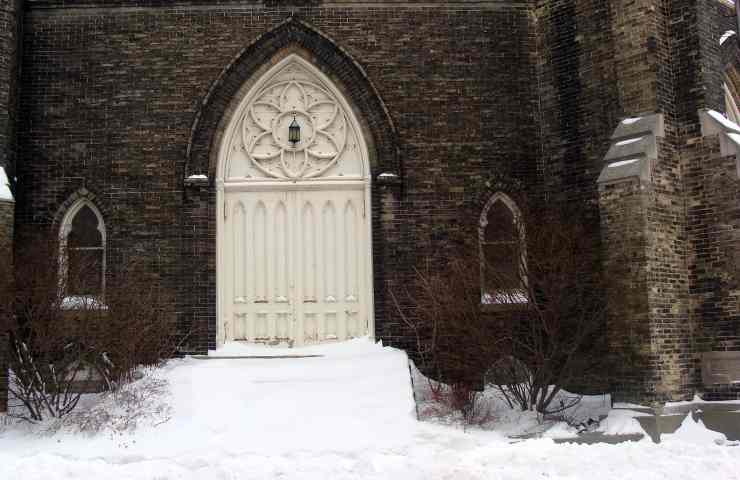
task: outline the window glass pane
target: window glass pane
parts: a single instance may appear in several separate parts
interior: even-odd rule
[[[67,243],[70,248],[85,247],[102,247],[102,235],[98,229],[98,218],[90,207],[85,204],[78,212],[75,216],[72,222],[72,227],[67,239]]]
[[[484,266],[485,276],[485,291],[490,292],[505,290],[512,290],[520,287],[519,276],[519,250],[516,243],[512,242],[507,243],[487,244],[483,244],[483,250],[486,262]]]
[[[487,224],[485,229],[484,238],[485,242],[512,241],[516,239],[516,226],[513,213],[504,202],[497,201],[489,209],[487,215]]]
[[[69,248],[68,253],[67,278],[67,295],[71,296],[84,295],[98,295],[102,293],[103,268],[103,249],[83,250]]]

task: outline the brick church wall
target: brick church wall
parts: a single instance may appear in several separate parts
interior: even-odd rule
[[[620,317],[630,317],[630,322],[612,322],[608,325],[611,347],[615,349],[629,339],[638,343],[630,345],[629,351],[617,350],[620,355],[630,355],[636,367],[613,372],[613,388],[626,398],[642,395],[653,398],[683,395],[681,366],[688,315],[687,275],[684,262],[685,236],[680,198],[682,194],[678,158],[675,153],[674,123],[666,124],[666,139],[661,142],[648,193],[628,179],[622,184],[609,184],[599,191],[596,180],[604,165],[604,157],[611,144],[610,136],[621,119],[670,110],[676,84],[670,63],[673,32],[668,31],[671,13],[667,6],[651,0],[633,1],[591,1],[557,0],[538,2],[541,57],[544,177],[550,193],[580,202],[596,216],[601,215],[601,228],[594,228],[594,242],[601,242],[607,258],[614,259],[630,251],[634,260],[631,285],[640,292],[635,300],[619,306]],[[636,243],[625,245],[625,238],[630,238]],[[645,333],[636,337],[635,330]]]
[[[0,200],[0,262],[4,263],[0,271],[3,276],[11,271],[6,265],[12,265],[12,256],[13,234],[14,214],[15,206],[13,202]],[[0,330],[0,412],[4,412],[7,406],[8,382],[8,353],[9,341],[5,331]],[[0,278],[0,291],[6,292],[6,287],[13,278]],[[0,301],[9,301],[9,299],[3,298]]]
[[[212,83],[244,47],[291,16],[323,32],[362,67],[377,89],[396,128],[398,153],[403,163],[403,184],[373,188],[376,333],[387,342],[402,346],[409,340],[383,301],[384,290],[404,286],[416,266],[436,262],[461,248],[460,237],[475,238],[480,208],[485,203],[484,182],[491,172],[503,172],[536,185],[538,149],[536,81],[532,61],[534,29],[527,5],[519,2],[442,2],[411,3],[326,2],[190,1],[180,2],[134,1],[30,0],[24,22],[18,202],[18,238],[50,230],[63,202],[82,187],[94,193],[106,218],[111,259],[133,252],[151,256],[167,283],[177,291],[181,329],[196,332],[184,349],[201,352],[215,345],[215,186],[183,187],[187,149],[195,116]]]
[[[20,14],[20,0],[0,0],[0,165],[5,171],[8,178],[12,179],[15,171],[15,141],[17,74],[18,29],[18,18]],[[13,201],[0,199],[0,262],[5,267],[12,264],[12,255],[15,205]],[[0,412],[6,411],[7,404],[8,366],[7,357],[9,344],[6,333],[0,328]],[[11,282],[12,278],[0,278],[0,282],[3,286],[1,291],[5,291],[6,282]],[[1,274],[5,276],[13,270],[2,267]],[[9,299],[0,299],[1,302]]]
[[[695,71],[699,81],[686,82],[695,100],[692,106],[697,109],[693,112],[687,111],[685,117],[686,131],[680,157],[685,188],[688,252],[687,256],[692,334],[690,384],[707,399],[739,399],[740,389],[735,385],[703,385],[701,375],[701,355],[705,352],[740,351],[740,288],[738,273],[740,254],[740,211],[737,206],[740,195],[740,181],[735,157],[721,155],[718,136],[702,136],[697,118],[699,107],[725,112],[722,86],[727,67],[721,49],[738,48],[737,37],[730,37],[722,47],[719,43],[720,36],[727,30],[737,31],[737,18],[733,7],[721,1],[696,1],[696,13],[699,61]],[[696,93],[698,84],[702,87],[700,93]]]
[[[476,238],[479,212],[490,193],[490,178],[508,178],[525,185],[525,196],[581,202],[594,219],[593,239],[613,262],[626,252],[635,260],[625,272],[636,295],[620,305],[622,321],[607,325],[613,351],[631,360],[611,378],[618,398],[657,400],[687,398],[700,387],[698,355],[706,349],[737,349],[739,312],[733,266],[737,264],[737,181],[730,180],[730,159],[719,156],[716,140],[701,137],[698,109],[722,107],[722,64],[717,38],[735,25],[730,7],[716,0],[587,0],[386,2],[298,0],[281,2],[184,0],[175,4],[154,0],[28,0],[23,25],[16,222],[18,238],[54,232],[66,201],[83,188],[92,193],[105,217],[112,268],[128,255],[147,255],[177,296],[180,333],[192,332],[182,350],[202,352],[215,346],[215,188],[214,183],[185,185],[188,157],[193,125],[214,82],[244,48],[292,16],[324,34],[338,45],[322,47],[322,57],[347,55],[361,67],[376,88],[395,130],[393,149],[399,151],[401,181],[373,185],[373,215],[376,334],[390,344],[409,348],[409,337],[385,301],[385,291],[407,285],[415,267],[436,264],[454,254],[471,252],[464,239]],[[633,179],[603,185],[596,183],[615,128],[622,119],[656,112],[663,113],[666,126],[648,182],[641,184]],[[207,166],[208,144],[200,161]]]
[[[711,312],[695,310],[697,288],[690,260],[706,255],[689,253],[707,238],[694,236],[696,220],[687,213],[686,203],[692,195],[689,187],[697,182],[687,164],[688,159],[702,155],[698,112],[700,108],[722,109],[722,75],[718,39],[726,29],[736,30],[732,8],[716,0],[620,1],[550,0],[535,3],[538,57],[537,68],[541,94],[542,173],[549,193],[600,208],[601,230],[594,232],[595,241],[600,241],[608,259],[630,252],[636,263],[627,274],[642,295],[620,306],[620,316],[632,319],[610,325],[610,341],[613,348],[628,348],[619,354],[629,356],[638,367],[614,372],[613,386],[624,399],[663,400],[690,397],[700,386],[696,324],[710,322]],[[633,178],[597,189],[596,178],[604,165],[603,158],[612,141],[608,139],[621,119],[656,112],[664,114],[665,132],[647,184],[637,189]],[[737,302],[725,301],[725,324],[735,325]],[[714,263],[716,273],[725,271],[720,258],[711,254],[699,267],[702,271]],[[715,328],[708,337],[727,338],[727,333]],[[700,220],[713,226],[711,217]],[[735,192],[723,190],[725,198]]]

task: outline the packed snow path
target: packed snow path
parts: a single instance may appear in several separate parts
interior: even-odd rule
[[[172,408],[169,420],[159,425],[140,426],[134,433],[115,434],[106,431],[92,435],[61,433],[41,435],[13,425],[0,432],[0,479],[137,479],[357,479],[516,479],[535,478],[580,479],[593,478],[686,479],[705,478],[740,479],[740,447],[683,441],[679,434],[659,445],[647,441],[617,445],[558,445],[548,439],[513,442],[495,431],[468,431],[416,421],[405,353],[360,340],[348,343],[281,353],[324,354],[317,358],[180,360],[171,362],[159,373],[170,382],[171,395],[168,400]],[[231,347],[219,355],[261,355],[265,350]]]

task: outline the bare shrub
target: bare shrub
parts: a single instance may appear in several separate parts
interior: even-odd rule
[[[69,285],[82,285],[97,266],[77,262],[74,270],[67,265],[59,266],[57,245],[49,242],[36,242],[19,251],[16,260],[14,288],[7,293],[10,300],[2,311],[3,323],[10,336],[11,397],[23,407],[25,412],[16,415],[30,421],[65,417],[76,407],[83,392],[98,387],[114,389],[131,377],[139,364],[152,365],[175,353],[172,298],[154,275],[150,274],[143,262],[129,262],[108,278],[105,294],[68,297]]]
[[[606,276],[602,273],[600,252],[594,225],[576,209],[553,207],[530,209],[523,207],[514,234],[516,268],[499,269],[496,265],[481,265],[477,245],[468,246],[465,253],[438,262],[435,269],[417,270],[414,280],[404,287],[388,292],[397,314],[415,338],[419,368],[426,374],[451,384],[462,383],[480,390],[486,376],[498,386],[511,406],[546,414],[553,414],[570,408],[580,400],[580,395],[566,396],[562,389],[574,385],[604,384],[606,323]],[[485,274],[485,292],[481,291],[482,283],[479,273]]]
[[[79,432],[94,434],[106,430],[114,434],[127,432],[135,429],[143,423],[155,426],[167,422],[171,417],[171,408],[166,400],[169,385],[166,379],[151,375],[143,375],[143,379],[133,382],[128,382],[120,386],[117,390],[106,392],[100,397],[95,405],[88,409],[76,410],[66,417],[61,425]]]
[[[580,401],[581,395],[563,395],[564,387],[574,385],[603,384],[607,307],[605,296],[607,276],[603,275],[600,249],[592,222],[580,212],[586,209],[555,207],[524,210],[519,225],[523,231],[519,267],[513,274],[491,271],[489,281],[503,291],[505,286],[515,284],[517,292],[525,298],[516,320],[501,324],[498,336],[505,339],[506,350],[502,351],[505,357],[518,359],[529,371],[529,375],[518,375],[517,383],[500,384],[501,390],[524,410],[529,409],[544,414],[552,414],[564,411]]]
[[[425,375],[448,384],[461,383],[481,387],[483,373],[499,357],[501,349],[495,326],[480,308],[480,286],[477,275],[479,268],[477,259],[453,257],[444,265],[433,271],[428,265],[424,270],[416,270],[413,280],[405,287],[389,291],[389,296],[399,317],[411,333],[416,342],[413,353],[418,367]]]
[[[431,396],[430,401],[426,403],[420,413],[420,418],[438,418],[456,415],[461,420],[464,427],[473,426],[481,426],[493,421],[494,417],[491,405],[487,402],[483,392],[465,383],[454,383],[449,385],[429,379],[427,379]]]

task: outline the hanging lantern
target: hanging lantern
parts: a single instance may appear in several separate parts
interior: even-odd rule
[[[300,142],[300,127],[296,120],[295,115],[293,120],[289,126],[288,138],[290,143],[294,145]]]

